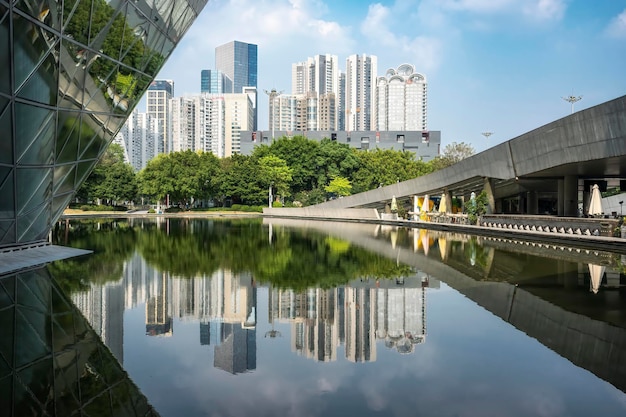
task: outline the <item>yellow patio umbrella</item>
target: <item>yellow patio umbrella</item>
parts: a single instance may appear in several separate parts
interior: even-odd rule
[[[438,211],[441,213],[446,213],[449,211],[447,205],[448,207],[448,201],[447,194],[445,193],[443,193],[441,197],[441,198]]]

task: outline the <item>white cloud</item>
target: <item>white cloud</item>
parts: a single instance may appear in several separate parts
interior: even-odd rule
[[[611,37],[617,38],[626,39],[626,9],[619,14],[619,15],[612,19],[605,32]]]
[[[566,7],[564,0],[533,0],[524,6],[523,12],[532,19],[543,21],[548,20],[559,20],[563,17]]]
[[[176,95],[199,92],[199,70],[214,68],[214,55],[215,47],[233,40],[257,44],[259,49],[258,68],[260,90],[276,87],[287,91],[291,83],[291,64],[316,54],[329,53],[340,55],[346,55],[352,52],[356,43],[352,38],[351,27],[342,27],[339,22],[325,17],[328,11],[327,7],[319,0],[217,0],[209,2],[189,31],[160,75],[162,77],[174,78],[176,82]]]
[[[476,15],[504,14],[513,15],[521,13],[533,20],[558,20],[562,18],[566,7],[566,0],[433,0],[434,4],[443,10],[451,12],[463,12]]]
[[[416,66],[417,71],[427,73],[433,71],[439,67],[441,54],[442,42],[435,37],[424,35],[409,36],[398,32],[394,28],[411,27],[412,23],[405,21],[410,18],[403,14],[398,14],[389,8],[378,3],[370,5],[367,16],[361,26],[361,33],[369,40],[371,47],[378,51],[372,54],[379,56],[379,65],[396,66],[405,63],[410,63]],[[379,73],[383,72],[385,68],[379,68]],[[397,19],[404,20],[404,26]]]

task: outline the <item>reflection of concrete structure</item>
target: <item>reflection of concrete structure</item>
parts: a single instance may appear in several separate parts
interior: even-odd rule
[[[123,415],[159,416],[88,323],[86,319],[56,283],[45,268],[41,268],[0,277],[0,289],[12,289],[11,296],[0,297],[0,316],[2,320],[2,342],[0,346],[0,356],[3,364],[0,368],[0,409],[5,416],[47,415],[80,415],[89,409],[94,414],[113,417]],[[121,329],[110,329],[121,333]]]
[[[79,1],[73,3],[52,1],[3,2],[0,8],[0,62],[4,63],[0,76],[0,125],[2,129],[0,140],[0,218],[0,247],[25,245],[45,241],[51,228],[116,134],[182,36],[205,5],[206,1],[181,2],[169,0],[148,1],[144,0]],[[92,8],[97,8],[97,19],[90,19]]]

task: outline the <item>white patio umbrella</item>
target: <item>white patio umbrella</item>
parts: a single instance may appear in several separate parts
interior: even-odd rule
[[[591,278],[590,283],[590,292],[597,293],[600,287],[601,281],[605,271],[605,267],[600,265],[588,264],[590,274]]]
[[[602,196],[601,198],[600,190],[597,184],[594,184],[592,188],[592,192],[588,210],[588,214],[593,216],[594,215],[598,215],[603,214],[602,201]]]
[[[430,204],[429,197],[428,195],[424,195],[426,196],[424,197],[421,209],[422,212],[429,212],[430,210]]]
[[[390,208],[392,212],[396,212],[398,209],[397,201],[395,195],[392,197]]]
[[[443,193],[441,197],[441,198],[438,210],[441,213],[446,213],[449,211],[447,205],[448,207],[448,201],[447,194],[445,193]]]

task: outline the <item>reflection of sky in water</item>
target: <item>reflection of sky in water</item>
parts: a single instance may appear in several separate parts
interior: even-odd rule
[[[175,320],[173,337],[145,337],[145,306],[126,311],[124,322],[124,366],[161,415],[267,416],[284,415],[310,416],[383,415],[492,416],[527,416],[618,415],[626,410],[625,395],[585,370],[581,369],[449,288],[443,284],[441,290],[427,290],[428,339],[409,356],[384,348],[383,341],[378,341],[376,361],[361,363],[347,362],[340,348],[335,362],[323,363],[296,355],[290,348],[290,325],[283,323],[273,323],[283,336],[271,339],[262,337],[271,327],[267,320],[268,289],[259,287],[257,297],[257,368],[247,373],[234,375],[213,367],[213,346],[200,346],[198,322]]]

